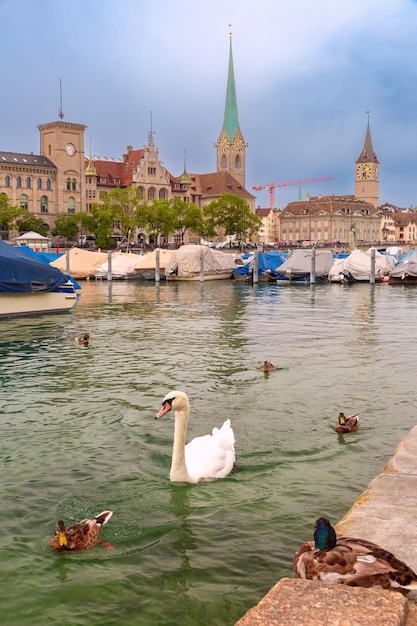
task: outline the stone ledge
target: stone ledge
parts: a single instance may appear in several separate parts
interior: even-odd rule
[[[382,590],[321,583],[316,581],[282,578],[257,605],[251,609],[237,622],[235,626],[388,626],[417,626],[417,607],[409,603],[406,598],[399,593]]]

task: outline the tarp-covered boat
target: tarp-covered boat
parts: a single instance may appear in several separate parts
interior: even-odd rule
[[[276,275],[276,271],[286,260],[287,256],[275,250],[274,251],[262,252],[258,252],[258,282],[269,282],[272,276]],[[244,264],[237,267],[234,271],[234,276],[236,280],[250,280],[253,276],[254,258],[254,254],[252,253],[247,255],[247,259],[243,258]]]
[[[184,281],[196,281],[200,280],[201,268],[201,258],[203,258],[203,264],[204,280],[215,280],[232,278],[233,273],[237,266],[233,254],[222,252],[205,246],[189,244],[181,246],[178,250],[173,251],[165,266],[165,275],[167,280]]]
[[[156,256],[157,251],[159,251],[159,262],[160,278],[165,279],[165,267],[167,262],[171,256],[172,251],[158,248],[146,254],[137,262],[135,268],[139,273],[141,277],[147,280],[155,280]]]
[[[402,258],[389,272],[389,282],[393,284],[417,284],[417,253],[413,248],[409,253]]]
[[[33,315],[44,313],[68,312],[74,305],[77,297],[73,286],[63,272],[31,257],[22,251],[0,240],[0,318],[9,317]]]
[[[371,271],[371,248],[365,252],[358,249],[353,250],[346,258],[336,259],[329,273],[329,281],[345,283],[348,282],[369,282]],[[395,262],[394,258],[389,255],[383,255],[375,249],[375,280],[381,280],[388,275]]]
[[[294,283],[300,283],[302,284],[309,283],[311,279],[311,273],[313,269],[313,249],[294,249],[285,261],[275,269],[274,275],[271,275],[270,280],[281,284]],[[333,255],[331,250],[316,249],[314,252],[314,272],[316,282],[322,282],[327,280],[329,272],[333,264],[334,260]]]
[[[111,271],[112,279],[117,280],[135,279],[140,277],[135,265],[144,257],[140,255],[132,253],[118,253],[113,255],[111,261]],[[99,279],[108,279],[108,260],[97,267],[95,271],[95,277]]]
[[[99,252],[94,252],[74,247],[69,250],[69,266],[68,273],[77,280],[94,277],[96,268],[105,262],[108,257],[107,253]],[[67,272],[67,254],[65,253],[56,260],[51,263],[51,266],[58,268],[63,272]]]

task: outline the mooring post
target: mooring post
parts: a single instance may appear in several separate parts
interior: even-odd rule
[[[310,283],[315,285],[316,275],[315,271],[316,267],[316,249],[313,247],[311,251],[311,264]]]
[[[370,284],[375,284],[375,248],[372,248],[371,250],[371,254],[370,273]]]
[[[156,247],[155,254],[155,281],[156,283],[160,283],[160,249]]]
[[[254,252],[253,265],[253,284],[254,284],[258,283],[259,275],[258,277],[259,265],[259,252],[257,248]]]
[[[204,282],[205,277],[204,276],[204,249],[202,245],[200,247],[200,282]]]
[[[112,281],[112,253],[110,249],[108,252],[108,267],[107,278],[109,282]]]

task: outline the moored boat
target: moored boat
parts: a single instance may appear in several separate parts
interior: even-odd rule
[[[313,249],[294,249],[288,259],[278,266],[270,277],[270,281],[280,284],[309,284],[311,281],[311,275],[314,269],[315,282],[323,282],[327,280],[331,268],[333,264],[333,255],[331,250],[326,250],[320,249],[314,250],[314,263],[313,260]]]
[[[18,249],[0,240],[0,318],[5,318],[37,315],[47,313],[60,313],[67,312],[75,305],[77,298],[74,286],[61,271],[31,257]]]
[[[413,248],[409,253],[402,258],[389,272],[389,284],[417,284],[417,256],[416,252]]]
[[[203,274],[204,280],[212,280],[229,279],[233,277],[233,273],[237,266],[234,256],[231,254],[219,251],[206,246],[189,244],[181,246],[178,250],[173,251],[165,267],[165,274],[166,280],[191,282],[201,280]]]

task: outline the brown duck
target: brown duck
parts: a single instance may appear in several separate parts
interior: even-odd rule
[[[86,519],[68,528],[63,520],[58,521],[55,528],[55,536],[50,543],[50,547],[56,550],[67,551],[73,551],[91,548],[98,542],[98,537],[102,527],[112,516],[112,511],[105,511],[91,519]]]
[[[339,433],[347,433],[352,432],[357,430],[359,426],[359,414],[355,414],[345,417],[344,412],[339,412],[338,422],[335,427],[335,431]]]
[[[412,591],[417,594],[417,576],[415,572],[391,553],[379,546],[363,539],[347,537],[337,537],[334,529],[327,518],[319,518],[315,523],[314,542],[306,542],[295,554],[293,562],[293,569],[295,577],[316,580],[328,583],[337,583],[351,586],[376,587],[399,592],[406,595]]]

